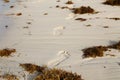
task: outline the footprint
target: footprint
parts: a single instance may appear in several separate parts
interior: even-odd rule
[[[66,28],[63,26],[59,26],[54,28],[53,29],[53,34],[54,36],[58,36],[63,35],[63,30]]]
[[[54,59],[48,62],[48,66],[58,66],[59,65],[66,60],[70,58],[68,57],[72,56],[66,51],[62,50],[63,51],[59,51],[57,54],[57,57]]]

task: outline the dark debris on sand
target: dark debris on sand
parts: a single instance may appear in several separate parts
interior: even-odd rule
[[[68,4],[73,4],[73,2],[69,0],[65,3]]]
[[[82,18],[77,18],[74,20],[86,21],[88,19]]]
[[[83,57],[84,58],[94,57],[93,58],[99,57],[103,57],[104,56],[104,52],[107,51],[109,50],[107,49],[113,49],[120,50],[120,41],[118,42],[117,43],[106,46],[95,46],[87,48],[86,48],[82,50],[84,54],[82,55]],[[116,56],[114,55],[109,55],[112,56]]]
[[[94,58],[99,57],[103,57],[104,53],[104,51],[107,51],[109,49],[107,47],[103,46],[96,46],[92,47],[86,48],[82,50],[84,54],[83,53],[83,58],[93,57]]]
[[[5,75],[0,75],[0,78],[3,78],[5,80],[19,80],[16,75],[10,74],[3,74]]]
[[[113,17],[115,18],[106,18],[109,19],[116,20],[120,20],[120,18]]]
[[[0,57],[7,57],[11,55],[11,54],[16,52],[16,49],[11,49],[8,48],[0,50]]]
[[[81,75],[77,75],[76,73],[69,72],[59,69],[52,68],[54,69],[52,69],[45,66],[45,68],[43,65],[43,67],[33,64],[32,64],[26,63],[28,64],[20,64],[21,68],[22,67],[27,71],[31,73],[35,72],[36,70],[38,73],[38,74],[35,78],[34,80],[83,80],[81,77]]]
[[[9,0],[2,0],[7,3],[11,1]]]
[[[105,4],[115,6],[120,6],[120,0],[107,0],[104,2],[102,3]]]
[[[95,10],[90,7],[91,6],[85,7],[86,6],[82,6],[78,8],[73,8],[72,11],[74,14],[81,14],[92,13],[92,14],[95,13]]]
[[[120,41],[116,43],[108,46],[108,48],[112,48],[115,49],[120,50]]]
[[[26,64],[20,64],[20,66],[26,70],[26,71],[30,73],[39,72],[43,72],[46,67],[44,66],[42,67],[34,64],[28,63],[24,63]]]

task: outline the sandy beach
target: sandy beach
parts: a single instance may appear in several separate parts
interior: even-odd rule
[[[0,74],[2,74],[8,72],[18,75],[20,80],[24,80],[26,79],[22,77],[22,74],[23,76],[25,71],[20,67],[19,66],[20,63],[32,63],[40,66],[42,65],[46,65],[51,68],[59,68],[67,71],[74,72],[81,75],[84,80],[120,80],[120,51],[116,49],[112,48],[111,48],[107,51],[105,51],[103,56],[101,57],[98,56],[94,58],[93,57],[85,58],[84,59],[82,55],[84,54],[82,50],[93,46],[106,46],[114,44],[118,42],[119,42],[120,38],[120,6],[116,6],[106,5],[102,3],[106,0],[73,0],[74,4],[64,4],[68,1],[66,0],[60,0],[60,3],[56,0],[11,0],[7,3],[2,0],[0,0],[0,50],[4,49],[5,48],[11,48],[16,49],[16,53],[8,57],[0,57]],[[89,6],[95,10],[95,13],[78,14],[74,14],[72,10],[74,8],[79,7],[82,6]],[[30,79],[31,75],[27,74],[27,79],[25,80],[33,80],[32,78]],[[78,20],[74,20],[78,18],[80,19]],[[63,7],[67,7],[65,8],[63,10]],[[114,55],[115,56],[110,56],[110,55]],[[17,72],[21,72],[22,73],[17,73]],[[118,20],[115,19],[117,18]]]

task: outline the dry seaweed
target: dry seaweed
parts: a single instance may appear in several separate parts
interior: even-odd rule
[[[60,0],[55,1],[58,2],[60,2]]]
[[[86,48],[82,50],[84,52],[83,57],[83,58],[94,57],[92,58],[99,57],[103,57],[104,53],[104,51],[107,51],[109,49],[107,47],[103,46],[93,46],[95,47]]]
[[[115,49],[120,50],[120,41],[116,43],[108,46],[108,48],[112,48]]]
[[[5,25],[6,30],[8,27],[8,25]]]
[[[83,14],[90,13],[94,13],[95,12],[94,9],[92,9],[89,5],[88,7],[82,6],[78,8],[73,8],[72,10],[74,14]]]
[[[104,4],[111,5],[115,6],[114,5],[120,6],[120,0],[106,0],[106,1],[102,3]]]
[[[61,9],[70,9],[66,6],[62,6],[64,7],[61,7]]]
[[[2,0],[7,3],[11,1],[9,0]]]
[[[56,4],[56,8],[59,8],[61,6],[57,5]]]
[[[40,74],[33,80],[83,80],[81,77],[81,75],[77,75],[76,73],[69,72],[59,69],[49,69],[45,70],[42,74]]]
[[[8,48],[0,50],[0,57],[7,57],[11,55],[11,54],[16,52],[16,49],[11,49]]]
[[[81,77],[81,75],[77,75],[76,73],[69,72],[59,69],[54,69],[56,68],[51,69],[45,66],[42,67],[34,64],[26,63],[28,64],[20,64],[20,66],[24,68],[24,69],[30,73],[32,73],[36,71],[39,73],[35,78],[34,80],[83,80]]]
[[[72,4],[74,3],[70,0],[69,0],[65,3],[68,4]]]
[[[22,15],[22,13],[18,13],[15,15],[20,16]]]
[[[14,8],[14,6],[10,6],[10,8]]]
[[[0,77],[6,80],[19,80],[16,75],[10,74],[3,74],[5,75],[1,75]]]
[[[88,27],[93,26],[90,24],[85,25]]]
[[[92,58],[99,57],[103,57],[104,56],[104,52],[108,50],[109,49],[113,49],[120,50],[120,41],[116,43],[111,45],[105,46],[97,46],[86,48],[82,50],[84,54],[83,55],[82,54],[83,58],[94,57]],[[112,56],[116,56],[112,54],[106,54],[107,57],[107,55]]]
[[[37,65],[28,63],[24,63],[26,64],[20,64],[20,66],[30,73],[33,73],[37,71],[38,72],[43,72],[43,71],[46,67],[45,66],[41,67]]]
[[[48,15],[48,13],[44,13],[44,15]]]
[[[103,28],[109,28],[109,26],[103,26]]]
[[[86,21],[88,19],[82,18],[77,18],[74,20]]]
[[[119,20],[120,20],[120,18],[109,18],[107,19]]]

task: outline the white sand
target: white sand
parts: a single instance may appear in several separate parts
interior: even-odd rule
[[[120,52],[115,50],[110,51],[105,53],[115,54],[117,56],[113,57],[107,56],[102,58],[90,59],[82,59],[82,55],[83,53],[81,50],[87,47],[95,46],[100,45],[108,45],[120,39],[120,21],[111,20],[106,18],[120,17],[120,7],[116,6],[103,5],[102,2],[105,0],[73,0],[75,4],[72,5],[72,7],[86,6],[90,6],[100,13],[96,14],[92,14],[74,15],[69,10],[65,9],[56,8],[56,5],[64,6],[68,6],[64,3],[68,0],[61,0],[61,2],[56,2],[56,0],[10,0],[10,2],[9,3],[5,3],[1,0],[0,1],[0,49],[7,48],[14,48],[18,51],[17,52],[13,57],[5,58],[3,59],[7,60],[11,60],[20,63],[34,63],[40,65],[47,65],[50,67],[57,67],[62,68],[69,71],[75,72],[82,75],[82,77],[86,80],[120,80],[120,65],[117,64],[120,63]],[[88,20],[83,22],[73,20],[77,18],[85,18]],[[57,55],[59,51],[67,51],[69,55],[61,54],[63,55]],[[62,26],[66,28],[64,29],[59,29],[55,31],[57,31],[57,35],[53,34],[55,30],[54,29],[59,27]],[[11,15],[9,15],[13,13],[22,13],[22,15],[21,16]],[[9,8],[12,4],[15,8]],[[92,25],[90,27],[86,27],[86,25],[90,25],[88,24]],[[109,26],[109,28],[102,28],[105,26]],[[48,13],[48,16],[43,14]],[[4,64],[4,60],[3,62],[0,66]],[[26,24],[30,22],[32,24]],[[8,25],[7,29],[5,26]],[[29,27],[27,28],[22,28],[24,27]],[[103,67],[106,66],[106,68]]]

